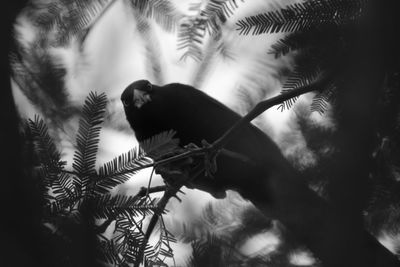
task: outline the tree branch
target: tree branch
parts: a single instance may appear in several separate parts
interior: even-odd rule
[[[225,146],[240,129],[246,124],[250,122],[265,111],[274,106],[284,102],[292,98],[297,97],[306,93],[317,90],[327,83],[329,77],[325,74],[320,77],[317,81],[310,85],[305,86],[294,89],[258,103],[252,110],[238,121],[222,136],[216,141],[211,145],[215,149],[220,149]]]
[[[144,258],[144,253],[148,242],[151,235],[154,230],[159,218],[160,214],[164,211],[167,204],[172,197],[176,196],[182,186],[178,186],[174,187],[168,187],[163,196],[160,200],[157,205],[157,212],[155,212],[150,220],[149,224],[144,237],[144,240],[139,250],[138,254],[139,258],[137,260],[134,265],[134,267],[139,267]]]

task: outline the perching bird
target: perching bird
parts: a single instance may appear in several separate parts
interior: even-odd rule
[[[241,118],[238,114],[206,94],[190,86],[176,83],[160,86],[155,85],[145,80],[140,80],[131,84],[126,88],[121,97],[125,109],[126,117],[135,133],[137,140],[142,141],[162,132],[170,130],[175,130],[182,146],[192,143],[201,146],[203,140],[212,143]],[[225,147],[228,150],[244,156],[250,160],[243,160],[221,154],[217,156],[217,171],[213,178],[203,176],[196,179],[197,188],[202,189],[218,197],[223,197],[226,189],[234,189],[245,195],[257,189],[257,184],[248,184],[249,179],[264,183],[269,175],[279,169],[290,169],[277,146],[261,130],[248,123]]]
[[[356,239],[346,233],[358,231],[358,226],[347,222],[346,217],[342,217],[339,212],[311,191],[298,173],[283,156],[276,144],[265,134],[248,122],[224,148],[245,156],[246,161],[220,153],[217,158],[217,170],[214,178],[199,175],[194,182],[196,188],[206,191],[217,197],[223,197],[226,189],[236,189],[243,197],[248,199],[266,215],[279,219],[282,223],[320,259],[325,266],[343,266],[344,261],[336,255],[353,255],[353,249],[363,257],[355,256],[353,260],[363,259],[363,265],[354,265],[350,260],[348,266],[397,266],[398,260],[364,230],[364,244],[360,246]],[[241,118],[238,114],[204,93],[190,86],[176,83],[163,86],[154,85],[145,80],[140,80],[133,83],[126,88],[121,97],[125,109],[126,117],[140,142],[159,133],[171,130],[175,130],[182,146],[193,143],[200,147],[203,140],[212,143],[220,137],[236,122]],[[382,255],[379,259],[387,259],[374,265],[373,260],[364,256],[378,254]]]

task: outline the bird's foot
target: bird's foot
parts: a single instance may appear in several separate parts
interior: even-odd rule
[[[217,165],[216,160],[218,153],[219,155],[219,150],[217,150],[210,144],[205,140],[202,140],[201,143],[204,150],[204,162],[203,160],[205,176],[208,177],[213,177],[217,170]],[[187,145],[186,144],[185,149],[191,150],[195,150],[200,148],[195,144],[191,143]]]
[[[219,153],[219,150],[213,149],[215,148],[206,141],[207,140],[202,140],[202,147],[206,149],[206,153],[204,155],[204,162],[205,176],[208,177],[213,177],[214,175],[217,171],[217,166],[216,159]]]

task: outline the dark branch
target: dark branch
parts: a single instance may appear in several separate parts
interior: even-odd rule
[[[246,124],[250,122],[265,111],[274,106],[284,102],[288,100],[299,96],[312,91],[318,90],[322,86],[326,84],[329,79],[327,75],[322,75],[319,80],[312,84],[302,87],[288,91],[277,96],[266,100],[259,103],[246,115],[241,119],[227,131],[226,131],[224,135],[214,142],[211,147],[218,150],[225,146],[242,127]]]
[[[180,190],[181,186],[177,186],[175,187],[168,187],[163,196],[160,200],[157,205],[157,210],[153,215],[150,221],[144,237],[144,239],[139,251],[138,256],[139,257],[135,263],[134,267],[139,267],[141,262],[143,261],[144,255],[145,250],[150,237],[158,221],[159,217],[163,211],[164,211],[166,206],[170,199],[171,198],[175,196]]]

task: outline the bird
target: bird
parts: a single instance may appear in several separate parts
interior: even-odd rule
[[[348,248],[357,248],[363,251],[362,255],[373,255],[378,252],[391,263],[382,265],[399,266],[396,257],[385,249],[372,237],[365,230],[363,234],[364,242],[361,249],[358,242],[346,233],[356,232],[358,226],[347,222],[346,216],[342,215],[340,211],[315,194],[308,186],[301,175],[285,158],[276,144],[262,131],[250,123],[245,123],[224,148],[244,157],[235,157],[222,153],[217,156],[216,161],[217,168],[213,178],[203,174],[197,176],[193,183],[193,187],[207,192],[217,198],[224,198],[228,189],[236,190],[244,198],[250,201],[268,218],[273,218],[278,220],[296,236],[299,241],[304,243],[326,266],[338,266],[338,262],[343,263],[337,256],[348,252]],[[153,84],[146,80],[139,80],[130,84],[122,93],[121,100],[124,107],[126,117],[139,142],[166,131],[174,130],[180,142],[180,146],[184,147],[190,144],[201,146],[206,142],[211,144],[219,138],[237,122],[243,117],[223,104],[201,91],[189,85],[173,83],[160,86]],[[332,254],[332,245],[335,249]],[[369,261],[363,258],[364,262]]]
[[[225,133],[236,122],[241,119],[240,115],[207,94],[189,85],[173,83],[162,86],[155,85],[146,80],[139,80],[132,83],[122,92],[121,99],[124,107],[126,118],[135,134],[137,140],[141,142],[163,132],[171,130],[175,131],[182,147],[191,144],[201,147],[206,142],[211,144]],[[224,148],[244,157],[238,158],[223,154],[218,155],[216,159],[217,170],[213,177],[203,175],[195,179],[196,188],[207,192],[218,198],[223,198],[226,194],[226,190],[233,189],[245,196],[251,194],[259,188],[257,184],[265,183],[267,177],[278,170],[291,170],[292,168],[287,162],[277,145],[263,132],[251,123],[247,123]],[[255,184],[248,183],[250,177]]]

